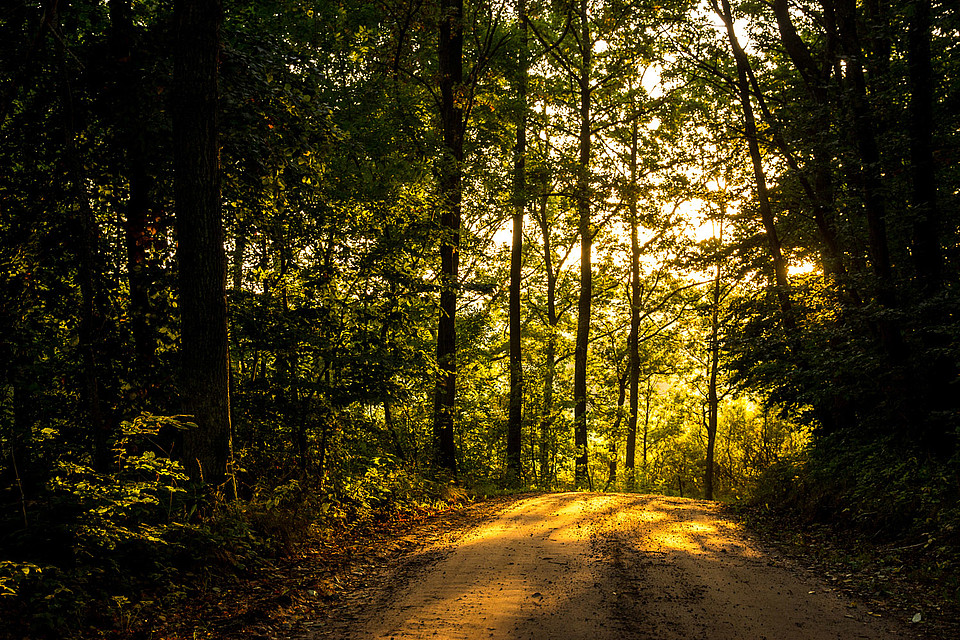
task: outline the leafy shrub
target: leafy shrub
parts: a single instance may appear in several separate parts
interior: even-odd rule
[[[377,515],[387,515],[427,506],[433,506],[444,501],[444,489],[442,485],[407,469],[391,456],[380,456],[366,460],[366,465],[355,474],[339,478],[330,495],[331,507],[325,511],[325,516],[338,518],[348,522],[364,522]]]
[[[320,480],[297,469],[283,469],[271,485],[267,475],[257,485],[244,487],[248,500],[226,503],[190,483],[179,463],[162,454],[156,442],[161,430],[191,428],[178,419],[145,414],[124,425],[114,444],[115,464],[109,472],[100,472],[62,450],[50,460],[51,473],[41,493],[26,505],[28,520],[0,522],[0,615],[8,628],[0,628],[0,638],[8,631],[18,637],[80,637],[89,626],[130,636],[152,627],[164,612],[189,598],[217,591],[270,564],[268,559],[290,553],[308,536],[366,524],[403,512],[418,512],[445,502],[444,485],[423,478],[391,457],[354,456],[347,470]]]
[[[837,434],[821,438],[808,454],[780,462],[766,471],[759,480],[753,501],[755,505],[789,514],[806,523],[823,522],[837,528],[867,533],[876,541],[924,537],[935,531],[953,531],[960,520],[960,477],[956,472],[958,460],[940,461],[921,454],[891,437],[881,441],[863,441]]]
[[[178,462],[156,453],[155,441],[161,428],[183,429],[189,426],[177,419],[146,414],[124,424],[114,446],[116,468],[107,474],[64,456],[55,461],[52,476],[19,530],[9,527],[0,540],[10,557],[0,559],[0,593],[5,597],[1,605],[9,611],[16,611],[36,629],[51,631],[91,614],[101,615],[91,603],[110,599],[114,592],[130,590],[134,584],[158,582],[169,571],[171,555],[176,551],[169,538],[176,519],[184,517],[187,478]]]

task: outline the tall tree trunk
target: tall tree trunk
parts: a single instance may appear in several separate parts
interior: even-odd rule
[[[149,228],[153,215],[150,194],[154,182],[148,168],[148,153],[142,121],[142,85],[141,72],[138,67],[139,53],[136,47],[136,33],[131,14],[131,0],[110,0],[111,46],[115,67],[117,121],[120,132],[118,141],[122,149],[129,189],[125,210],[124,232],[127,264],[131,324],[134,343],[136,372],[139,384],[144,384],[155,363],[156,339],[149,320],[151,308],[150,299],[149,246],[153,235]]]
[[[814,139],[812,156],[813,168],[812,198],[814,220],[823,243],[822,260],[825,274],[837,280],[852,296],[856,297],[846,276],[842,253],[833,219],[835,206],[833,181],[830,164],[830,151],[824,134],[829,130],[831,113],[827,88],[831,67],[817,64],[793,24],[787,0],[774,0],[773,6],[784,47],[804,81],[808,93],[817,106],[811,120]]]
[[[464,132],[463,110],[455,97],[463,81],[463,33],[462,28],[463,0],[443,0],[441,7],[442,12],[439,29],[439,79],[441,100],[440,111],[444,153],[439,166],[439,186],[442,206],[441,225],[443,234],[441,242],[441,286],[437,357],[439,371],[435,393],[433,433],[435,464],[455,476],[457,472],[454,432],[454,414],[456,394],[456,319],[462,191],[462,171]]]
[[[527,111],[526,97],[527,89],[527,33],[525,0],[518,0],[518,19],[521,31],[517,74],[518,112],[514,175],[513,230],[510,272],[509,314],[510,350],[510,400],[507,443],[507,473],[510,480],[519,486],[522,476],[521,462],[523,382],[521,340],[521,283],[524,213],[527,199],[526,178],[526,133]]]
[[[540,421],[539,448],[540,484],[541,488],[550,488],[553,479],[550,466],[551,450],[551,432],[554,420],[554,409],[553,394],[555,381],[556,357],[556,340],[553,333],[556,327],[550,327],[550,334],[547,339],[547,343],[544,356],[545,364],[543,396],[543,414]]]
[[[552,476],[550,470],[551,430],[554,418],[553,394],[556,371],[556,337],[558,321],[556,302],[556,293],[557,277],[553,262],[552,245],[550,237],[551,226],[548,216],[548,204],[547,185],[544,184],[540,200],[538,221],[543,239],[543,253],[547,285],[547,310],[548,334],[545,355],[543,393],[543,414],[540,421],[540,445],[539,449],[540,483],[542,488],[551,486]]]
[[[630,415],[629,415],[625,466],[629,488],[633,488],[635,481],[635,456],[638,420],[639,396],[639,371],[640,367],[639,348],[639,336],[641,315],[640,302],[640,249],[637,210],[637,187],[638,119],[635,112],[631,128],[630,168],[630,189],[628,197],[631,247],[630,278],[630,289],[631,319],[628,340],[629,392]]]
[[[783,327],[791,333],[796,326],[791,303],[787,270],[769,199],[755,119],[750,97],[749,68],[749,61],[737,38],[729,0],[721,0],[719,7],[714,0],[714,9],[725,25],[737,69],[737,86],[743,112],[746,137],[753,167],[761,218],[767,240],[768,248],[773,264],[775,279],[776,293],[781,310]]]
[[[288,235],[287,211],[279,173],[274,184],[273,204],[276,210],[270,229],[271,233],[270,244],[272,255],[272,265],[277,275],[269,294],[264,297],[266,303],[274,305],[281,318],[288,318],[291,311],[289,302],[288,275],[292,259],[292,253]],[[298,389],[298,356],[295,342],[286,337],[277,344],[274,352],[275,360],[274,379],[271,386],[278,411],[285,416],[296,416],[301,411]],[[293,431],[293,444],[297,451],[297,457],[301,470],[305,471],[308,466],[308,451],[304,420],[296,420],[297,426]],[[276,300],[272,299],[275,294]]]
[[[943,288],[944,252],[941,245],[936,166],[933,155],[935,116],[934,81],[931,54],[932,0],[913,0],[909,28],[908,51],[910,90],[910,127],[913,217],[914,235],[912,253],[922,298],[934,295]],[[955,360],[947,356],[949,340],[938,330],[947,318],[943,304],[922,305],[920,319],[924,329],[919,332],[925,349],[920,375],[914,376],[915,384],[922,385],[922,391],[911,395],[911,399],[921,400],[917,403],[931,414],[922,418],[926,426],[920,436],[929,450],[945,459],[955,451],[957,446],[949,421],[935,417],[956,414],[958,404],[957,393],[951,388],[957,377],[957,366]]]
[[[87,417],[93,430],[94,452],[94,467],[100,471],[105,471],[112,466],[113,453],[109,442],[113,431],[101,398],[102,394],[103,330],[105,319],[103,309],[99,267],[99,229],[95,215],[89,204],[89,197],[82,185],[79,169],[74,177],[76,193],[75,208],[80,229],[78,246],[79,258],[78,266],[81,294],[81,314],[79,330],[79,345],[82,356],[83,397],[87,408]]]
[[[582,58],[579,80],[580,105],[579,156],[577,171],[576,192],[579,220],[579,233],[581,245],[580,268],[580,286],[575,354],[574,389],[574,421],[576,454],[575,463],[575,482],[577,487],[587,485],[592,489],[588,466],[587,365],[592,299],[592,237],[590,189],[591,128],[590,115],[592,63],[592,46],[587,9],[587,0],[581,0],[579,9],[580,31],[580,47]]]
[[[643,473],[645,482],[647,477],[648,463],[649,430],[650,412],[650,408],[652,392],[652,381],[653,377],[651,374],[647,379],[646,383],[645,406],[645,412],[643,433],[642,464]]]
[[[617,450],[617,442],[623,416],[623,409],[626,399],[626,389],[629,376],[629,369],[618,379],[618,388],[617,411],[615,421],[611,429],[608,445],[608,450],[610,457],[608,464],[608,476],[606,484],[603,490],[607,491],[610,486],[616,486],[618,461]]]
[[[639,399],[638,395],[639,379],[639,359],[634,367],[633,348],[634,344],[637,340],[635,330],[632,326],[628,335],[628,359],[627,382],[629,389],[629,409],[625,450],[625,461],[624,466],[627,476],[626,480],[629,490],[635,486],[636,473],[635,475]]]
[[[862,298],[853,281],[848,275],[835,224],[836,203],[832,162],[834,144],[828,133],[837,110],[828,88],[834,68],[831,62],[836,56],[838,44],[835,16],[830,0],[824,3],[823,10],[826,46],[821,63],[816,62],[794,26],[787,0],[774,0],[773,6],[784,47],[803,78],[808,93],[816,106],[811,116],[813,179],[811,193],[814,219],[822,241],[821,257],[825,275],[836,282],[840,296],[856,306],[862,305]],[[827,432],[833,429],[832,425],[844,422],[847,418],[840,417],[841,407],[847,403],[846,399],[837,397],[830,400],[823,399],[816,408],[822,428]]]
[[[937,203],[937,190],[936,167],[933,156],[934,88],[930,41],[931,17],[931,0],[915,0],[911,3],[913,9],[909,29],[909,43],[908,54],[911,97],[910,102],[910,127],[912,184],[912,200],[914,212],[914,248],[912,252],[918,276],[925,290],[934,291],[940,287],[942,277],[943,261],[939,235],[939,213]]]
[[[174,152],[177,247],[179,275],[179,305],[181,312],[181,355],[180,392],[183,413],[194,417],[198,428],[185,431],[180,456],[192,478],[213,486],[221,485],[225,480],[232,451],[229,380],[229,360],[226,303],[226,263],[223,227],[220,212],[220,178],[218,128],[218,72],[219,38],[222,10],[219,0],[177,0],[174,7],[176,42],[174,54]]]
[[[716,264],[711,303],[711,325],[709,347],[708,394],[707,444],[704,486],[704,498],[711,501],[714,497],[715,463],[714,459],[716,439],[718,426],[718,413],[719,405],[717,386],[720,344],[719,337],[719,309],[721,297],[722,272],[720,259]],[[722,242],[723,223],[721,219],[720,228],[720,242]]]
[[[857,26],[856,0],[835,0],[833,4],[837,23],[840,45],[846,55],[845,74],[846,92],[852,113],[855,137],[861,163],[861,185],[867,222],[870,254],[874,274],[877,280],[877,300],[882,307],[891,308],[896,306],[892,267],[888,242],[880,153],[873,124],[874,114],[868,101],[866,81],[862,61],[864,54],[861,47]],[[902,361],[904,357],[902,339],[899,330],[890,320],[883,318],[877,324],[883,348],[894,362]]]
[[[839,35],[842,47],[846,55],[845,76],[848,97],[853,115],[855,137],[861,161],[862,185],[873,269],[880,283],[882,297],[891,296],[892,275],[885,218],[886,212],[882,193],[881,160],[874,129],[862,61],[864,56],[860,43],[857,27],[856,5],[854,0],[836,0],[835,4]]]
[[[893,50],[891,33],[889,0],[859,0],[863,9],[864,39],[866,46],[864,51],[870,84],[868,92],[880,94],[888,90],[891,79],[890,68],[891,55]],[[878,129],[885,130],[888,126],[889,114],[885,104],[874,106],[874,122],[878,122]]]
[[[74,224],[78,234],[76,242],[78,278],[81,295],[78,340],[82,363],[82,383],[81,396],[86,407],[86,416],[92,430],[95,468],[103,472],[111,466],[112,452],[109,442],[112,430],[101,399],[104,337],[105,307],[101,278],[102,271],[99,255],[99,226],[85,187],[84,162],[77,144],[76,118],[73,91],[67,63],[67,50],[62,40],[58,40],[58,62],[61,76],[60,89],[64,112],[64,138],[65,158],[69,172],[70,194],[73,200]],[[50,17],[51,30],[59,31],[59,13],[54,9]]]

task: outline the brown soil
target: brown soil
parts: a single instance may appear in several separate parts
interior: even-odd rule
[[[715,503],[657,496],[567,493],[534,496],[485,508],[475,515],[483,521],[473,528],[426,532],[432,539],[400,562],[364,569],[365,583],[354,585],[327,619],[314,622],[304,637],[316,640],[327,638],[567,639],[734,640],[802,640],[918,637],[907,622],[878,615],[787,560],[760,549],[720,512]]]

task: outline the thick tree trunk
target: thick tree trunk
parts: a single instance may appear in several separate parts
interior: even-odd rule
[[[847,92],[853,116],[855,137],[861,161],[862,185],[871,256],[874,272],[880,282],[881,298],[889,298],[892,294],[892,273],[886,228],[886,211],[882,192],[881,159],[872,122],[873,117],[867,95],[866,81],[862,64],[863,57],[856,22],[856,8],[854,0],[837,0],[835,4],[841,45],[846,55],[846,72]],[[880,300],[885,304],[890,300]]]
[[[510,400],[507,442],[507,473],[510,480],[519,486],[522,476],[521,460],[523,384],[521,339],[521,283],[524,213],[527,199],[526,178],[526,132],[527,110],[526,100],[527,86],[527,30],[525,8],[525,0],[520,0],[518,4],[518,17],[521,31],[517,78],[518,109],[516,151],[514,183],[514,203],[510,276],[509,312],[510,338]]]
[[[889,88],[891,79],[890,66],[893,43],[891,38],[890,11],[890,0],[859,0],[863,10],[864,35],[866,62],[871,86],[868,92],[880,94]],[[875,105],[874,122],[879,121],[878,127],[882,130],[888,126],[889,113],[885,105]]]
[[[958,406],[957,393],[951,388],[957,377],[957,366],[954,359],[947,357],[949,340],[938,330],[947,318],[943,304],[923,305],[921,300],[937,294],[943,287],[944,250],[941,244],[940,217],[937,188],[937,168],[934,159],[935,96],[936,81],[933,74],[931,52],[932,0],[913,0],[909,26],[908,51],[910,90],[910,128],[913,220],[914,233],[912,255],[920,286],[922,330],[918,332],[926,349],[920,374],[914,377],[916,384],[922,385],[922,391],[910,396],[931,413],[925,418],[926,426],[920,435],[929,450],[946,460],[958,447],[949,421],[932,417],[955,414]]]
[[[854,302],[859,302],[859,296],[849,281],[834,221],[835,203],[833,179],[830,166],[829,153],[824,144],[817,143],[813,151],[814,175],[813,185],[815,197],[813,215],[823,246],[821,253],[824,273],[835,280]],[[819,122],[820,126],[827,127],[827,122]]]
[[[812,192],[814,220],[823,243],[822,258],[824,273],[838,281],[853,297],[857,297],[847,280],[843,258],[833,219],[835,207],[833,181],[830,165],[830,152],[823,133],[829,130],[831,112],[827,88],[830,71],[830,66],[818,66],[811,55],[808,48],[796,30],[791,18],[787,0],[774,0],[773,6],[784,47],[803,79],[808,92],[817,107],[811,119],[811,130],[816,139],[813,144],[813,171]]]
[[[629,390],[629,407],[624,468],[627,475],[628,488],[632,488],[635,481],[636,451],[637,441],[639,397],[639,362],[637,361],[635,366],[633,349],[636,338],[635,328],[631,327],[628,337],[628,366],[627,379]]]
[[[556,327],[551,327],[545,351],[545,364],[543,398],[543,414],[540,421],[540,441],[539,452],[540,482],[541,488],[548,488],[552,485],[553,477],[550,466],[551,448],[551,431],[554,420],[553,411],[553,393],[556,364],[556,341],[552,333]]]
[[[789,10],[788,0],[773,0],[773,7],[784,47],[810,91],[816,96],[817,102],[823,104],[826,100],[826,87],[824,70],[816,64],[807,47],[793,25]]]
[[[629,369],[618,379],[618,390],[617,411],[615,421],[611,429],[608,444],[608,450],[610,457],[608,464],[608,476],[606,484],[603,490],[606,491],[612,486],[616,487],[618,466],[617,443],[623,416],[623,408],[626,401],[626,389],[629,376]]]
[[[105,471],[112,466],[113,453],[110,444],[112,430],[101,399],[101,372],[103,356],[103,326],[105,321],[101,302],[98,250],[99,230],[95,216],[89,205],[88,194],[79,185],[76,206],[80,230],[79,241],[77,245],[79,253],[79,276],[81,292],[81,316],[79,330],[79,345],[82,356],[83,370],[83,396],[87,409],[87,417],[93,430],[94,452],[94,467],[100,471]]]
[[[580,267],[580,286],[575,354],[574,389],[575,468],[575,482],[577,487],[592,486],[588,468],[587,364],[592,300],[592,237],[590,187],[591,127],[590,119],[592,42],[590,34],[586,0],[581,0],[579,12],[580,26],[580,46],[582,57],[579,80],[580,102],[579,157],[577,169],[576,193],[579,221],[579,235],[581,244]]]
[[[439,77],[441,101],[440,110],[444,154],[439,167],[439,186],[442,202],[441,226],[443,234],[441,242],[441,285],[438,333],[437,359],[439,371],[435,392],[433,438],[434,442],[434,463],[455,477],[457,470],[454,430],[454,418],[457,370],[456,363],[456,319],[462,191],[462,171],[464,131],[463,111],[455,96],[463,81],[463,33],[462,28],[463,0],[442,0],[439,33]]]
[[[178,0],[174,6],[176,38],[174,57],[174,152],[176,216],[181,320],[181,356],[180,391],[183,414],[194,416],[197,427],[184,433],[180,456],[193,479],[216,487],[224,483],[232,451],[226,301],[226,264],[223,227],[220,212],[220,177],[218,131],[218,74],[219,34],[222,12],[219,0]]]
[[[650,408],[652,392],[652,376],[649,376],[646,382],[645,407],[642,448],[642,466],[644,479],[646,482],[648,467],[649,428],[650,414]]]

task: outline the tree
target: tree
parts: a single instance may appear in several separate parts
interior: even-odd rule
[[[614,47],[615,34],[628,23],[636,8],[632,4],[580,1],[567,4],[559,14],[548,13],[545,20],[530,20],[531,30],[542,46],[554,72],[553,83],[574,89],[553,97],[559,109],[569,119],[559,128],[572,147],[568,164],[571,176],[566,196],[575,203],[580,253],[579,257],[580,287],[577,308],[577,324],[574,360],[574,404],[575,483],[579,486],[593,486],[588,471],[589,392],[588,367],[593,294],[594,243],[604,224],[593,220],[593,212],[603,194],[594,175],[594,138],[604,127],[623,97],[620,92],[625,76],[636,58],[631,51]],[[609,214],[604,223],[613,217]]]
[[[439,17],[438,76],[439,92],[434,92],[438,110],[441,139],[440,152],[436,168],[440,215],[440,249],[441,263],[439,280],[440,302],[437,338],[437,364],[439,371],[434,397],[434,429],[435,463],[452,475],[457,474],[456,447],[454,436],[454,419],[457,391],[457,340],[456,318],[459,292],[463,289],[464,278],[460,271],[464,182],[465,143],[468,126],[483,80],[488,73],[491,61],[500,51],[507,38],[500,33],[500,15],[479,4],[475,13],[465,14],[463,0],[442,0]],[[468,21],[472,42],[478,46],[469,57],[472,63],[468,73],[464,72],[464,34]]]
[[[730,292],[730,288],[724,282],[725,274],[723,269],[724,257],[722,250],[724,225],[727,209],[726,195],[721,191],[717,204],[715,245],[717,244],[713,280],[709,294],[709,331],[707,339],[707,359],[706,363],[707,443],[705,459],[704,485],[704,498],[711,501],[715,496],[715,451],[718,429],[720,401],[730,391],[720,394],[718,390],[721,373],[722,323],[722,303]]]
[[[781,243],[776,227],[768,193],[766,176],[760,149],[760,143],[751,98],[749,60],[737,37],[734,26],[734,20],[729,0],[721,0],[719,4],[713,0],[714,10],[724,23],[737,69],[736,85],[742,111],[745,135],[754,171],[757,198],[768,245],[768,251],[773,264],[776,292],[780,305],[783,325],[787,331],[794,331],[797,322],[793,316],[786,263],[783,257]]]
[[[520,32],[516,78],[518,108],[515,155],[514,195],[512,229],[512,243],[510,269],[509,322],[510,344],[510,404],[507,443],[507,471],[513,482],[519,484],[522,477],[521,459],[522,441],[522,414],[523,388],[521,330],[521,288],[523,245],[523,226],[527,197],[526,154],[528,47],[525,0],[520,0],[517,7],[518,21]]]
[[[575,444],[577,452],[575,463],[575,482],[579,487],[585,483],[592,488],[592,480],[588,474],[587,362],[593,289],[592,284],[592,244],[594,231],[591,224],[590,164],[592,141],[591,121],[592,61],[594,43],[591,34],[587,0],[581,0],[579,9],[576,13],[578,36],[580,63],[576,80],[579,92],[579,152],[576,177],[576,193],[581,251],[580,256],[580,285],[574,371],[574,412]]]
[[[174,154],[179,283],[179,306],[181,310],[181,355],[180,388],[182,412],[193,417],[197,427],[184,433],[180,456],[193,479],[217,487],[224,482],[232,452],[226,298],[226,268],[223,227],[220,211],[220,175],[218,129],[218,68],[222,11],[219,0],[183,1],[175,6],[176,45],[175,49]]]
[[[549,163],[552,153],[550,130],[545,128],[542,133],[542,144],[540,164],[536,171],[537,199],[532,215],[537,224],[541,239],[542,276],[545,281],[542,305],[536,303],[531,295],[528,305],[540,316],[540,321],[545,326],[546,336],[542,359],[543,366],[542,402],[538,433],[539,445],[538,457],[540,486],[548,487],[553,484],[556,469],[550,463],[555,458],[554,433],[558,416],[555,394],[558,384],[558,366],[565,357],[561,345],[562,322],[573,303],[565,294],[569,293],[564,268],[573,252],[575,238],[564,229],[557,210],[559,201],[554,192],[557,188]]]
[[[142,84],[143,55],[134,26],[130,0],[110,0],[111,50],[115,71],[116,85],[114,98],[117,110],[117,140],[127,172],[128,196],[124,208],[125,218],[124,225],[131,321],[135,355],[136,383],[146,385],[146,376],[156,365],[156,338],[149,319],[152,308],[150,301],[151,282],[149,249],[154,236],[149,227],[156,226],[156,214],[151,203],[151,195],[154,179],[149,170],[149,150]]]
[[[435,398],[434,437],[436,464],[456,476],[456,455],[454,437],[454,414],[456,394],[456,320],[461,216],[463,144],[464,140],[464,114],[456,95],[463,81],[463,0],[443,0],[441,7],[438,56],[439,61],[440,105],[440,119],[443,142],[443,156],[440,161],[439,184],[442,211],[441,218],[442,235],[441,244],[441,287],[437,349],[437,361],[439,369]]]

